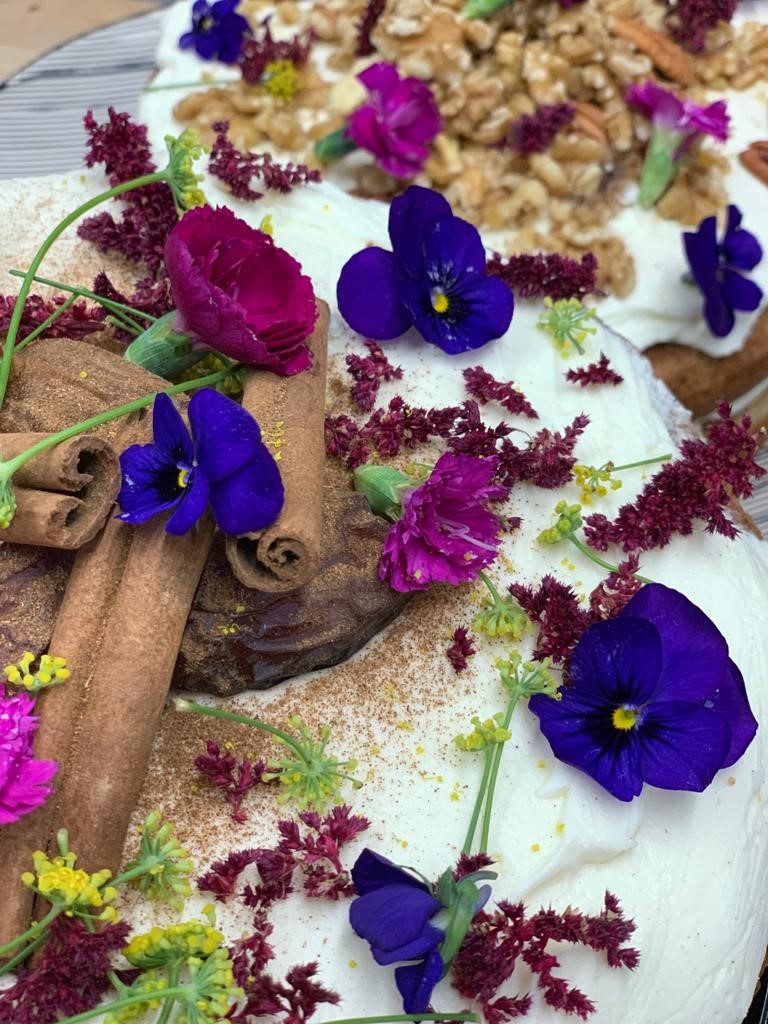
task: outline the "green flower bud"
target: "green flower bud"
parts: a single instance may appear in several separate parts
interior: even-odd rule
[[[186,370],[206,357],[209,350],[202,346],[196,346],[191,338],[174,330],[173,324],[177,316],[176,311],[172,311],[155,322],[131,342],[123,355],[126,360],[168,380],[177,381]]]
[[[402,512],[402,502],[405,493],[414,487],[414,481],[408,476],[390,467],[374,465],[363,465],[354,470],[354,485],[356,490],[364,496],[375,514],[393,521],[397,520]]]

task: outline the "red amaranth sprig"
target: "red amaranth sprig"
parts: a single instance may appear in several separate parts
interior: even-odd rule
[[[242,803],[247,793],[257,786],[265,784],[264,775],[266,771],[266,765],[264,761],[251,762],[245,757],[239,763],[231,752],[222,753],[218,744],[208,739],[206,745],[208,753],[199,755],[194,760],[195,766],[211,785],[221,790],[230,809],[231,818],[240,825],[247,821],[247,815],[242,809]]]
[[[600,513],[585,518],[585,538],[593,548],[605,552],[611,543],[620,545],[625,552],[645,551],[666,546],[675,534],[690,535],[696,522],[704,522],[707,532],[735,538],[739,530],[724,511],[732,500],[749,497],[753,489],[753,482],[767,472],[755,462],[758,438],[750,432],[751,420],[746,416],[738,420],[731,419],[729,403],[721,402],[717,408],[719,420],[709,425],[706,440],[688,438],[680,445],[680,458],[664,464],[645,486],[634,503],[623,505],[613,523]]]
[[[694,53],[701,53],[705,50],[708,33],[721,22],[730,22],[737,8],[737,0],[677,0],[668,20],[672,37],[677,43]]]
[[[512,975],[518,962],[523,961],[535,976],[546,1003],[553,1008],[586,1020],[595,1008],[591,1000],[581,991],[553,973],[560,965],[556,955],[547,951],[550,942],[584,946],[598,952],[605,952],[609,966],[634,969],[639,961],[639,952],[626,944],[635,930],[634,922],[625,918],[618,900],[606,891],[604,908],[599,915],[586,915],[570,909],[562,913],[544,909],[528,918],[524,905],[500,901],[494,913],[482,912],[475,917],[452,967],[453,984],[462,996],[478,1001],[489,1024],[504,1024],[509,1020],[527,1015],[532,1007],[531,995],[494,998],[500,988]]]
[[[541,488],[552,489],[563,486],[572,478],[576,458],[573,453],[576,442],[589,423],[589,417],[580,413],[561,433],[544,428],[532,437],[525,448],[519,448],[508,438],[504,438],[499,449],[500,464],[498,476],[500,483],[509,488],[522,481],[528,481]]]
[[[350,390],[350,396],[360,409],[367,412],[373,409],[381,384],[396,379],[402,379],[403,373],[402,368],[391,364],[382,348],[374,340],[366,340],[365,344],[369,353],[368,357],[349,352],[346,356],[346,366],[354,382]]]
[[[297,34],[287,40],[275,40],[272,35],[270,25],[271,16],[267,16],[262,23],[262,35],[258,38],[249,36],[244,39],[238,62],[243,80],[251,84],[257,84],[261,81],[267,64],[280,60],[287,60],[298,66],[305,64],[309,56],[315,37],[311,30]]]
[[[617,616],[642,586],[642,582],[635,575],[639,569],[639,557],[636,553],[630,555],[619,564],[616,571],[612,572],[592,590],[589,600],[590,619],[594,622],[600,621]]]
[[[558,253],[521,254],[504,259],[495,252],[486,264],[487,272],[501,278],[519,299],[550,297],[554,302],[561,299],[580,298],[598,291],[596,277],[598,266],[597,258],[591,252],[583,255],[579,261]]]
[[[464,671],[468,666],[468,659],[476,653],[476,649],[473,637],[465,627],[457,627],[452,635],[452,641],[446,651],[446,656],[457,673]]]
[[[549,148],[558,132],[571,123],[575,115],[575,109],[570,103],[541,104],[532,115],[525,114],[513,122],[501,144],[502,146],[511,148],[521,154],[542,153]]]
[[[215,122],[212,127],[216,134],[216,139],[212,147],[208,169],[210,173],[225,183],[235,197],[245,201],[256,201],[264,195],[250,187],[253,179],[261,180],[265,188],[288,194],[297,185],[321,181],[320,170],[312,170],[303,164],[294,165],[291,161],[283,166],[266,153],[248,153],[238,150],[228,137],[229,121]]]
[[[375,47],[371,39],[371,34],[383,13],[386,6],[386,0],[367,0],[366,8],[357,28],[356,56],[361,57],[369,56],[375,52]]]
[[[103,314],[99,308],[78,300],[38,336],[44,338],[63,338],[80,339],[104,329]],[[67,302],[69,297],[58,295],[49,299],[34,294],[27,297],[23,310],[18,337],[22,339],[40,326],[62,306]],[[8,331],[17,295],[0,296],[0,335],[5,336]]]
[[[277,1024],[303,1024],[312,1017],[320,1005],[337,1005],[340,1001],[340,996],[317,981],[318,966],[317,961],[295,966],[288,971],[284,981],[279,981],[263,971],[257,971],[247,964],[246,951],[239,951],[234,965],[236,978],[244,993],[244,999],[227,1019],[234,1024],[250,1024],[258,1018],[267,1017]]]
[[[536,661],[549,657],[556,664],[563,664],[570,656],[585,629],[591,624],[590,615],[580,606],[578,597],[572,587],[561,582],[551,575],[545,575],[537,589],[520,583],[509,584],[509,590],[533,622],[538,625],[538,634],[533,656]]]
[[[103,252],[119,253],[130,261],[145,264],[151,275],[157,277],[163,266],[163,253],[165,242],[178,217],[171,190],[165,183],[158,182],[128,192],[120,198],[125,210],[118,221],[110,213],[102,212],[84,220],[78,229],[79,236],[93,243]],[[98,125],[90,110],[83,121],[89,137],[86,155],[87,167],[103,163],[110,185],[114,186],[157,170],[152,157],[145,126],[135,124],[127,113],[118,113],[110,106],[108,113],[109,121]]]
[[[495,400],[512,415],[522,415],[532,419],[537,419],[538,415],[522,391],[516,387],[512,381],[504,382],[498,381],[480,365],[463,370],[463,374],[467,391],[482,405]]]
[[[622,383],[624,378],[611,367],[609,359],[602,351],[598,361],[582,367],[568,369],[564,375],[567,381],[579,384],[583,387],[594,385],[607,384],[616,386]]]

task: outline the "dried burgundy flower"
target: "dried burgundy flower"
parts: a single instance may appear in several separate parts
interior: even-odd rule
[[[212,893],[217,901],[223,902],[234,893],[236,883],[245,868],[258,861],[261,851],[257,849],[246,849],[241,851],[231,853],[223,860],[215,861],[209,870],[197,880],[197,886],[201,891]]]
[[[468,665],[468,658],[472,656],[477,652],[474,643],[474,639],[465,627],[457,627],[452,636],[452,641],[446,651],[446,656],[457,673],[464,671]]]
[[[485,868],[489,867],[495,863],[494,858],[483,852],[479,852],[475,854],[469,855],[462,852],[460,856],[453,874],[454,880],[458,881]]]
[[[533,654],[534,659],[539,660],[550,657],[555,664],[562,664],[567,660],[583,632],[591,622],[590,616],[580,605],[577,595],[571,586],[564,584],[551,575],[545,575],[537,589],[520,583],[511,583],[509,590],[533,622],[538,624],[537,644]]]
[[[537,413],[521,390],[517,389],[512,381],[506,382],[499,382],[481,366],[464,369],[463,374],[467,391],[483,405],[495,400],[505,408],[510,414],[526,416],[533,419],[539,418]]]
[[[343,461],[347,468],[351,471],[366,462],[371,451],[371,447],[365,440],[360,437],[360,430],[355,421],[345,414],[334,416],[325,416],[325,445],[327,454]]]
[[[283,983],[262,972],[245,974],[241,972],[242,979],[241,984],[245,994],[244,1002],[227,1018],[234,1024],[249,1024],[257,1018],[268,1017],[278,1024],[303,1024],[312,1017],[321,1004],[337,1005],[340,1001],[340,996],[315,980],[318,970],[318,963],[312,962],[305,965],[298,965],[289,970]]]
[[[671,35],[675,41],[693,53],[700,53],[705,49],[708,32],[717,26],[719,22],[730,22],[736,10],[737,0],[677,0],[670,19]]]
[[[80,237],[92,242],[103,252],[119,253],[132,262],[144,263],[151,275],[157,276],[163,265],[163,249],[168,235],[178,220],[172,192],[164,183],[159,182],[129,192],[120,198],[124,211],[119,221],[106,211],[85,219],[77,230]],[[90,110],[83,119],[89,138],[85,162],[89,168],[98,163],[103,164],[109,181],[113,186],[157,170],[152,158],[146,126],[134,124],[128,113],[118,113],[110,106],[108,113],[109,121],[99,126]]]
[[[18,968],[16,983],[0,993],[0,1024],[45,1024],[87,1011],[98,1005],[105,993],[112,989],[108,973],[112,970],[111,954],[124,947],[131,928],[126,922],[105,925],[97,931],[89,931],[80,919],[63,915],[56,919],[50,927],[49,937],[35,966]]]
[[[598,266],[596,257],[590,252],[581,257],[579,261],[557,253],[522,254],[510,257],[506,261],[496,252],[487,262],[487,271],[501,278],[518,298],[539,298],[548,297],[555,301],[562,299],[581,298],[597,291],[596,274]]]
[[[501,985],[511,977],[521,959],[535,976],[546,1003],[553,1008],[585,1019],[594,1011],[594,1005],[584,993],[552,973],[560,965],[557,957],[546,949],[550,942],[578,945],[605,952],[609,966],[634,969],[639,961],[638,951],[625,945],[635,930],[634,922],[625,918],[618,901],[611,893],[605,893],[605,906],[599,915],[591,916],[569,909],[562,913],[544,909],[528,918],[524,905],[500,901],[495,912],[476,915],[459,952],[453,962],[453,983],[462,996],[478,1000],[488,1021],[497,1024],[528,1014],[532,1006],[530,995],[493,999]]]
[[[247,821],[247,815],[242,809],[242,802],[245,796],[250,790],[263,783],[266,765],[263,761],[251,762],[245,757],[239,764],[233,755],[228,752],[222,755],[218,744],[208,739],[207,744],[207,753],[196,756],[194,763],[198,770],[213,786],[222,790],[234,821],[241,824]]]
[[[567,370],[564,377],[570,382],[579,383],[583,388],[590,385],[609,384],[615,386],[623,382],[624,378],[611,367],[607,356],[601,352],[598,362],[592,363],[586,366]]]
[[[238,150],[227,136],[229,122],[221,121],[211,125],[217,136],[212,148],[208,169],[210,173],[228,185],[234,196],[245,201],[254,201],[262,198],[263,194],[251,188],[251,181],[255,178],[263,182],[265,188],[288,194],[297,185],[321,181],[320,170],[311,170],[304,164],[294,165],[291,161],[284,166],[274,160],[269,153],[249,153]]]
[[[282,837],[277,848],[281,853],[292,854],[294,863],[301,867],[304,875],[303,888],[306,895],[334,900],[355,894],[349,873],[342,865],[339,855],[342,848],[370,826],[370,822],[366,818],[352,814],[350,806],[342,805],[333,808],[324,818],[314,812],[302,812],[298,817],[309,831],[302,837],[297,822],[284,821],[277,823]]]
[[[575,108],[569,103],[541,104],[532,115],[523,115],[511,125],[501,145],[516,150],[519,154],[541,153],[549,148],[558,132],[571,123],[575,115]]]
[[[263,971],[266,966],[274,957],[274,951],[268,940],[273,931],[273,927],[264,911],[259,911],[254,914],[252,934],[236,941],[230,949],[234,979],[240,987],[244,988],[249,978],[254,975]]]
[[[579,437],[589,423],[589,418],[581,413],[560,433],[544,428],[531,438],[525,448],[520,449],[508,438],[504,438],[499,449],[500,464],[499,479],[504,486],[510,488],[519,481],[527,481],[546,489],[561,487],[571,479],[576,459],[572,452]]]
[[[103,315],[98,307],[88,306],[85,302],[78,300],[39,336],[45,338],[60,338],[81,339],[104,328]],[[49,299],[34,294],[27,297],[22,314],[19,332],[20,339],[33,331],[67,301],[67,297],[59,295]],[[7,335],[17,295],[0,296],[0,335]]]
[[[485,457],[497,454],[499,443],[512,432],[512,428],[503,422],[495,427],[488,427],[483,422],[476,402],[470,399],[457,409],[450,409],[454,417],[450,427],[438,436],[445,437],[451,450],[477,457]]]
[[[639,556],[634,552],[620,563],[616,571],[612,572],[591,591],[589,602],[590,620],[594,622],[614,617],[619,614],[643,584],[635,575],[639,569]]]
[[[634,503],[623,505],[613,523],[600,513],[585,518],[585,534],[588,544],[603,552],[613,543],[621,545],[626,552],[664,547],[675,534],[690,535],[697,520],[705,522],[707,532],[733,538],[740,532],[724,512],[733,498],[747,498],[753,491],[753,482],[767,472],[756,463],[757,439],[750,431],[750,418],[745,416],[740,420],[731,419],[729,403],[722,402],[716,407],[720,420],[708,425],[706,440],[688,438],[681,443],[679,459],[664,464],[648,482]]]
[[[267,64],[281,60],[288,60],[298,67],[306,63],[314,41],[314,34],[310,31],[297,34],[288,40],[275,40],[272,36],[270,26],[270,15],[262,21],[263,35],[259,38],[244,38],[237,62],[240,68],[243,80],[251,84],[258,84],[261,80]]]
[[[390,363],[382,348],[374,340],[366,340],[365,344],[369,352],[367,358],[352,352],[346,355],[347,368],[355,383],[350,390],[351,398],[362,411],[370,411],[373,407],[381,384],[396,379],[401,379],[403,375],[402,369]]]
[[[386,0],[367,0],[366,9],[358,25],[357,32],[356,56],[361,57],[369,56],[376,51],[371,39],[371,33],[384,12],[386,5]]]

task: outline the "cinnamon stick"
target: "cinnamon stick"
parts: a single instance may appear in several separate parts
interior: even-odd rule
[[[101,438],[81,435],[65,442],[33,459],[19,470],[14,479],[17,507],[15,516],[9,527],[3,531],[2,540],[14,543],[74,550],[93,538],[104,524],[113,506],[120,484],[120,474],[118,458],[108,443]],[[40,433],[0,433],[0,457],[9,460],[48,435]]]
[[[322,525],[322,494],[325,462],[324,441],[324,416],[329,310],[325,302],[319,302],[319,316],[309,343],[313,356],[311,369],[291,377],[278,377],[266,371],[247,371],[244,383],[243,405],[259,422],[265,440],[277,459],[285,490],[285,504],[276,522],[266,530],[227,540],[227,556],[235,576],[249,588],[273,592],[291,591],[304,585],[319,569]]]

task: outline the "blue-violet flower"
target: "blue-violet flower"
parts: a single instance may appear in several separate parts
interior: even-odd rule
[[[205,60],[218,60],[224,63],[232,64],[236,62],[240,53],[244,37],[250,33],[249,25],[246,19],[235,11],[241,0],[216,0],[212,4],[206,0],[196,0],[192,8],[192,28],[180,37],[179,46],[183,49],[194,48],[198,56]]]
[[[163,511],[174,510],[164,527],[168,533],[180,535],[189,531],[210,505],[217,524],[224,533],[239,535],[263,529],[274,521],[282,508],[284,497],[283,486],[275,460],[262,441],[259,426],[250,414],[235,402],[215,390],[206,388],[195,393],[187,407],[192,437],[170,398],[162,392],[156,396],[153,412],[153,443],[128,447],[120,456],[123,479],[118,501],[122,512],[119,518],[133,524],[141,524]]]
[[[704,315],[713,334],[718,337],[726,337],[735,325],[734,310],[753,311],[758,308],[763,297],[762,288],[738,272],[752,270],[762,260],[763,250],[756,237],[741,227],[742,213],[734,204],[728,206],[726,225],[722,241],[718,242],[715,216],[704,218],[695,232],[684,232],[683,237],[686,254],[693,278],[704,298]]]
[[[730,766],[741,757],[756,733],[757,723],[751,711],[741,673],[729,656],[727,642],[712,621],[683,594],[660,584],[648,584],[635,595],[616,618],[594,624],[585,631],[575,649],[570,662],[571,685],[560,690],[559,700],[537,695],[528,702],[557,758],[587,773],[620,800],[629,801],[640,793],[644,783],[664,789],[702,792],[720,769]]]
[[[469,223],[453,215],[447,201],[438,192],[413,185],[390,203],[389,231],[393,252],[372,245],[357,253],[343,266],[337,287],[337,301],[342,316],[356,332],[376,340],[392,340],[402,334],[413,325],[425,339],[450,355],[475,349],[504,334],[513,318],[514,300],[511,292],[499,278],[487,274],[485,251],[478,231]]]

